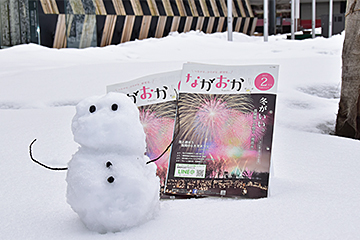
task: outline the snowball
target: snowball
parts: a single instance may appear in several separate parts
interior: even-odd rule
[[[153,218],[159,209],[159,196],[160,186],[159,179],[156,175],[156,164],[147,165],[148,157],[144,155],[145,147],[145,135],[139,119],[138,109],[125,94],[110,93],[102,97],[93,97],[86,99],[78,104],[72,127],[75,140],[81,145],[68,164],[68,170],[66,180],[68,184],[67,191],[67,201],[80,218],[89,229],[100,233],[115,232],[141,224]]]
[[[67,195],[67,201],[80,218],[89,229],[95,231],[102,233],[109,232],[115,232],[141,224],[151,219],[156,215],[159,205],[159,180],[156,176],[155,164],[146,165],[141,161],[136,161],[139,156],[119,156],[119,154],[105,154],[107,153],[94,154],[94,152],[80,149],[73,157],[69,164],[68,172],[66,180],[68,182]],[[111,166],[107,167],[107,162],[111,162]],[[113,181],[109,181],[112,176]]]
[[[118,93],[110,93],[101,97],[91,97],[84,100],[79,103],[76,108],[76,113],[72,122],[72,129],[74,136],[74,140],[82,146],[97,149],[122,152],[143,154],[146,150],[145,135],[143,128],[139,120],[139,112],[135,104],[126,95]]]

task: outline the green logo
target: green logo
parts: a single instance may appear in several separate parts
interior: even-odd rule
[[[178,173],[181,174],[185,174],[189,175],[190,170],[188,169],[186,170],[182,169],[178,169]],[[193,171],[193,170],[192,169],[192,171]]]

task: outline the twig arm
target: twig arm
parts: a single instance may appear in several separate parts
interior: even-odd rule
[[[51,170],[59,171],[64,170],[68,170],[68,168],[67,167],[63,168],[56,168],[50,167],[44,164],[33,158],[32,151],[32,146],[37,139],[34,139],[31,143],[29,147],[29,152],[31,160],[43,167],[44,167]]]

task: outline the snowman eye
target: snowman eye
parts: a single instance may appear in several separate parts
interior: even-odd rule
[[[89,109],[89,112],[92,113],[96,111],[96,109],[95,105],[91,105]]]
[[[117,111],[118,107],[118,105],[117,104],[113,104],[111,107],[111,108],[113,111]]]

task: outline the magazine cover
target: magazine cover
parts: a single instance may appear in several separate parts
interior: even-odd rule
[[[278,75],[278,66],[274,65],[250,66],[224,66],[187,63],[182,69],[178,108],[178,114],[174,134],[175,139],[172,148],[165,190],[165,194],[176,195],[199,196],[221,196],[258,198],[267,197],[270,166]]]
[[[138,106],[140,114],[140,120],[143,126],[146,135],[147,149],[147,155],[152,160],[161,157],[154,162],[157,166],[157,174],[160,178],[161,190],[164,191],[164,188],[168,166],[170,151],[171,147],[161,156],[164,151],[171,144],[173,137],[176,109],[176,104],[177,92],[181,71],[175,71],[147,76],[131,81],[108,86],[107,87],[107,92],[119,92],[127,94],[134,102]]]

